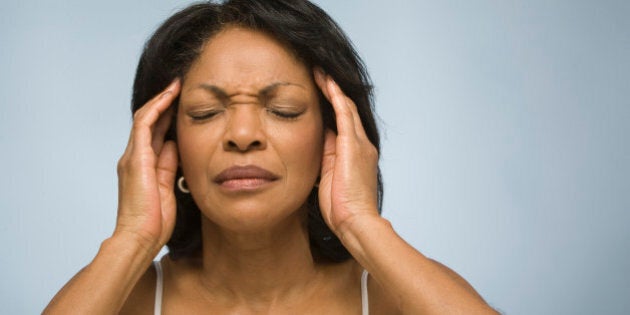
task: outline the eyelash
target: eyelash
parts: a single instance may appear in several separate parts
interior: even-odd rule
[[[274,109],[267,109],[267,111],[276,116],[283,119],[290,120],[294,120],[298,118],[302,113],[302,112],[295,113],[293,112],[285,112]]]
[[[212,118],[221,112],[222,111],[209,111],[211,112],[207,112],[195,114],[190,114],[191,119],[195,121],[200,121],[207,120]]]
[[[298,113],[290,112],[285,112],[275,109],[267,109],[268,112],[277,117],[282,119],[289,120],[294,120],[304,113],[302,112],[296,112]],[[221,111],[213,111],[209,112],[194,114],[190,114],[191,119],[194,121],[202,121],[210,119],[221,113]]]

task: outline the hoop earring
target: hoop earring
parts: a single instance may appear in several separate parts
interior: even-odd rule
[[[182,193],[189,194],[190,192],[190,190],[186,187],[185,180],[183,176],[182,176],[178,179],[177,184],[177,185],[179,189]]]

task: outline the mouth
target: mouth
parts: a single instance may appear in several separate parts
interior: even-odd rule
[[[223,188],[232,191],[249,191],[258,189],[266,185],[279,179],[279,176],[267,170],[254,165],[250,165],[246,166],[232,166],[222,171],[214,178],[214,182]]]

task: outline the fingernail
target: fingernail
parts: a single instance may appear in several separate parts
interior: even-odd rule
[[[168,89],[170,91],[174,90],[178,84],[179,84],[180,80],[181,79],[177,78],[171,82]]]
[[[179,78],[176,78],[175,80],[171,82],[167,88],[160,97],[161,98],[168,96],[174,92],[176,88],[180,81]]]
[[[168,89],[170,90],[165,91],[160,97],[160,99],[164,98],[172,94],[173,92],[171,88]]]
[[[324,81],[324,74],[321,68],[317,67],[315,67],[314,70],[314,75],[316,80],[321,82]]]
[[[336,85],[336,82],[331,78],[333,77],[327,76],[327,82],[326,82],[328,86],[329,89],[335,89]]]

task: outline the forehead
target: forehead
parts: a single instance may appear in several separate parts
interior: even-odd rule
[[[305,65],[296,58],[293,53],[273,37],[258,31],[236,27],[230,27],[218,33],[209,39],[203,48],[198,59],[194,62],[186,76],[186,81],[192,85],[196,85],[201,83],[217,85],[228,89],[251,88],[260,88],[267,85],[273,81],[305,83],[310,80],[310,72]]]

